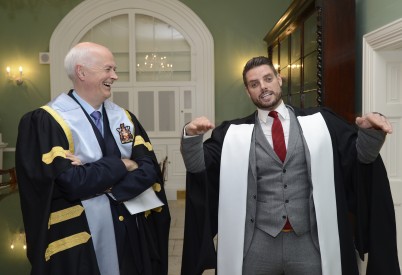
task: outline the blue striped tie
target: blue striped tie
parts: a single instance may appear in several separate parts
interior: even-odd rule
[[[90,115],[94,120],[96,126],[102,135],[103,135],[103,131],[101,121],[101,117],[102,115],[100,111],[95,111],[90,114]]]

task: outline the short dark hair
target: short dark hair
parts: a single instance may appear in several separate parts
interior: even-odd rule
[[[254,57],[247,62],[244,67],[242,77],[243,75],[243,81],[245,86],[247,87],[246,73],[250,70],[256,67],[263,65],[268,65],[273,71],[276,77],[277,75],[277,71],[273,65],[271,60],[268,58],[264,56],[257,56],[259,57]]]

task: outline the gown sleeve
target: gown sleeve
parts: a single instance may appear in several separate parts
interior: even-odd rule
[[[194,172],[187,172],[186,177],[186,203],[183,251],[181,274],[202,274],[204,270],[216,268],[217,262],[216,251],[213,238],[217,235],[218,227],[219,182],[220,172],[220,159],[223,141],[226,132],[229,126],[227,123],[224,123],[213,131],[211,137],[203,145],[205,167],[202,171]]]
[[[353,257],[353,248],[348,250],[349,242],[353,244],[362,259],[364,259],[364,254],[368,252],[367,274],[400,274],[396,237],[396,226],[394,206],[388,176],[380,154],[371,163],[364,163],[358,159],[356,144],[358,131],[357,126],[348,123],[329,110],[324,108],[322,112],[327,123],[333,141],[337,199],[339,228],[341,236],[342,265],[351,266],[355,261],[348,263]],[[353,237],[350,242],[349,236]]]

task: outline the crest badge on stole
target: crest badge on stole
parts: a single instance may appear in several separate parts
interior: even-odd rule
[[[115,129],[119,132],[120,139],[122,143],[123,144],[124,144],[128,143],[133,142],[133,135],[130,130],[130,126],[125,126],[124,123],[120,123],[120,128]]]

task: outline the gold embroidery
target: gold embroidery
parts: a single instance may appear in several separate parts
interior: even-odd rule
[[[57,157],[61,157],[66,158],[66,152],[68,152],[68,150],[64,150],[61,146],[56,146],[51,149],[51,151],[42,155],[42,162],[46,163],[44,164],[49,164],[53,162],[53,160]]]
[[[160,213],[162,210],[163,209],[161,205],[160,207],[159,207],[152,209],[154,211]]]
[[[126,114],[126,115],[133,125],[134,125],[134,123],[130,114],[128,110],[124,109],[124,110]]]
[[[128,119],[129,119],[133,126],[132,129],[133,127],[132,132],[132,136],[135,136],[135,126],[131,115],[130,114],[128,110],[124,109],[126,115]]]
[[[71,130],[67,124],[61,116],[53,109],[49,106],[45,105],[47,106],[42,106],[41,108],[48,112],[59,124],[62,128],[67,138],[69,145],[69,150],[73,155],[74,153],[74,147],[73,138]]]
[[[144,213],[146,219],[152,212],[153,211],[160,213],[163,209],[163,207],[161,206],[159,207],[157,207],[150,210],[146,210]]]
[[[91,237],[91,235],[86,232],[80,232],[82,233],[75,234],[71,236],[55,241],[49,244],[46,250],[45,255],[45,259],[46,261],[50,260],[50,257],[60,252],[76,246],[82,244],[86,243]]]
[[[75,205],[77,206],[70,207],[59,211],[53,212],[51,214],[49,219],[48,228],[50,228],[50,226],[58,223],[63,222],[67,220],[75,218],[81,215],[84,210],[84,208],[80,205]]]
[[[145,213],[144,213],[146,218],[152,213],[151,210],[157,212],[161,212],[163,210],[162,206],[160,206],[155,208],[154,208],[150,210],[145,211]],[[162,189],[160,184],[158,183],[154,183],[152,187],[155,192],[160,192],[161,190]]]
[[[154,183],[152,187],[155,192],[160,192],[161,190],[161,185],[158,183]]]
[[[151,144],[149,143],[151,142],[145,142],[145,140],[140,136],[136,136],[135,138],[135,142],[133,146],[133,147],[135,146],[142,145],[146,146],[149,151],[152,151],[153,149]]]
[[[151,213],[151,211],[150,210],[146,210],[144,213],[146,219]]]

